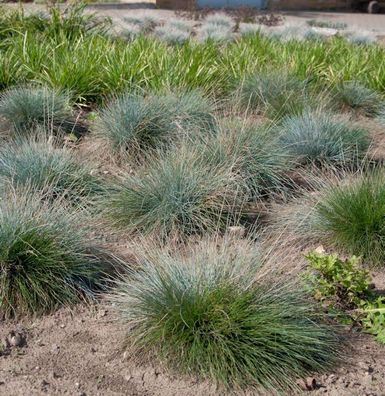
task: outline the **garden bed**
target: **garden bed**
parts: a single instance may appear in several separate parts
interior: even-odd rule
[[[66,9],[52,8],[46,13],[25,14],[19,10],[5,11],[0,17],[0,117],[1,121],[0,176],[0,393],[16,395],[26,394],[133,395],[299,394],[305,390],[314,394],[381,395],[384,382],[385,305],[384,286],[385,239],[384,136],[385,114],[385,50],[370,32],[353,32],[347,25],[310,20],[300,26],[288,26],[273,16],[207,13],[160,20],[149,15],[127,17],[119,27],[76,6]]]

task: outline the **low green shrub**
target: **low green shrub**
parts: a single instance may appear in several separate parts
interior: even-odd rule
[[[70,97],[67,92],[61,92],[44,87],[22,86],[9,89],[0,94],[0,117],[5,119],[12,134],[21,136],[31,134],[37,128],[41,127],[47,130],[56,130],[65,129],[73,125],[70,121],[71,114]]]
[[[310,289],[316,298],[331,309],[341,312],[344,318],[360,324],[366,332],[375,335],[379,342],[385,343],[385,297],[378,294],[372,287],[371,280],[368,272],[358,266],[359,260],[354,256],[345,260],[340,260],[336,254],[329,255],[315,252],[310,252],[306,257],[310,264],[310,269],[303,275],[307,281]]]
[[[367,131],[329,113],[322,110],[315,111],[307,111],[302,114],[284,118],[277,128],[277,133],[280,135],[281,143],[288,151],[293,156],[303,162],[345,164],[351,164],[364,157],[369,146],[369,137]]]
[[[85,225],[90,222],[84,219],[81,212],[67,209],[60,201],[49,202],[44,195],[37,194],[29,190],[22,191],[14,190],[0,200],[0,315],[7,317],[24,314],[33,314],[47,312],[59,306],[76,303],[82,300],[92,298],[94,288],[99,287],[102,273],[105,268],[99,256],[95,241],[89,234],[89,228]]]
[[[89,198],[103,192],[104,189],[102,180],[91,174],[91,168],[87,165],[79,162],[70,150],[63,148],[57,148],[51,143],[41,140],[25,140],[17,141],[3,146],[0,150],[0,184],[2,187],[6,186],[10,183],[15,187],[29,186],[33,189],[39,191],[43,191],[47,188],[56,195],[65,195],[70,201],[78,201],[82,198]]]
[[[162,158],[149,158],[147,167],[141,169],[139,175],[127,176],[103,205],[107,208],[107,214],[113,223],[132,232],[143,234],[153,233],[162,238],[171,235],[179,238],[183,238],[193,233],[199,233],[203,231],[212,231],[219,228],[227,222],[233,211],[237,211],[237,189],[240,183],[232,173],[231,166],[223,167],[214,167],[205,163],[197,150],[189,147],[189,151],[177,150],[171,152]]]
[[[128,329],[127,334],[130,353],[142,359],[157,358],[176,371],[215,381],[229,388],[249,387],[263,388],[272,394],[298,391],[297,380],[311,373],[330,369],[338,358],[340,346],[337,327],[327,320],[302,287],[287,278],[281,279],[274,274],[260,276],[261,263],[253,242],[216,239],[199,243],[182,253],[173,255],[168,252],[153,253],[141,261],[143,265],[136,271],[132,270],[118,282],[109,299],[114,303]]]
[[[366,87],[361,83],[354,81],[346,81],[336,87],[336,99],[341,102],[342,105],[349,108],[363,112],[367,116],[372,117],[377,116],[385,110],[385,105],[384,98],[377,92]]]
[[[373,173],[366,173],[346,182],[328,189],[322,195],[316,209],[317,227],[333,245],[343,249],[348,253],[361,256],[367,262],[373,265],[384,266],[385,258],[385,220],[384,216],[385,206],[385,178],[380,170]]]
[[[212,129],[214,125],[214,119],[212,114],[213,106],[209,101],[196,92],[177,94],[155,94],[145,97],[138,95],[126,94],[114,100],[105,108],[101,112],[96,131],[99,136],[108,140],[115,150],[120,151],[156,148],[169,143],[184,134],[189,129]]]
[[[301,113],[305,108],[311,104],[306,82],[302,81],[295,77],[284,73],[275,72],[271,73],[263,73],[250,75],[246,77],[240,89],[241,101],[244,107],[256,110],[260,113],[275,118],[279,118],[289,114],[293,114]]]

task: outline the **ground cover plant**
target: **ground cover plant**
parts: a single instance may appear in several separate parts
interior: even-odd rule
[[[308,283],[311,291],[318,300],[322,301],[323,305],[335,310],[341,316],[341,320],[350,321],[354,324],[358,324],[362,326],[364,330],[375,336],[377,341],[385,343],[385,298],[375,290],[372,285],[371,279],[367,270],[360,268],[358,258],[354,256],[345,260],[341,260],[336,254],[328,255],[324,253],[310,252],[306,257],[310,264],[310,267],[304,276]]]
[[[300,285],[293,287],[289,279],[281,280],[272,275],[258,276],[262,264],[252,243],[227,240],[220,243],[215,239],[208,242],[202,242],[189,250],[187,254],[150,253],[138,271],[133,271],[117,283],[116,291],[110,296],[128,329],[127,335],[131,354],[136,354],[142,359],[156,357],[178,372],[186,373],[213,380],[227,387],[261,387],[273,393],[297,390],[296,378],[305,376],[308,371],[320,371],[333,366],[337,359],[340,346],[338,332],[332,323],[326,320]]]
[[[89,230],[83,222],[84,218],[79,211],[69,210],[59,202],[53,203],[46,200],[42,194],[36,194],[31,190],[27,189],[23,191],[13,190],[1,200],[0,207],[1,226],[0,231],[0,314],[7,317],[16,315],[40,313],[50,311],[58,306],[72,304],[91,297],[93,288],[99,284],[104,269],[102,263],[95,250],[95,240],[88,235]]]
[[[7,188],[11,184],[15,187],[24,187],[29,186],[34,190],[47,193],[46,188],[55,196],[64,196],[71,201],[80,203],[81,199],[85,203],[87,199],[91,199],[104,191],[103,181],[97,177],[92,175],[90,166],[79,161],[70,150],[57,147],[52,143],[43,138],[36,139],[18,140],[12,143],[3,146],[0,150],[0,186],[2,191]]]
[[[8,128],[12,134],[21,136],[30,134],[37,128],[44,128],[51,131],[64,130],[70,130],[73,126],[71,119],[70,95],[65,92],[61,92],[44,87],[35,86],[22,86],[9,89],[0,94],[0,117],[4,119],[8,125]]]

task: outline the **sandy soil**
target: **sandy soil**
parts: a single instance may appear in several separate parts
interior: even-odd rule
[[[201,396],[222,395],[227,393],[207,383],[200,383],[194,379],[177,377],[156,366],[142,367],[132,362],[122,348],[124,344],[125,332],[121,324],[116,321],[110,307],[89,307],[79,306],[72,310],[62,309],[54,314],[33,320],[27,319],[20,322],[0,322],[0,337],[3,343],[7,344],[0,353],[0,395],[13,396],[59,395],[96,396],[124,395]],[[349,396],[354,395],[380,396],[385,394],[385,346],[375,343],[372,338],[363,334],[351,334],[353,353],[346,360],[346,365],[329,374],[300,380],[304,394]],[[19,346],[10,345],[9,340],[14,342],[15,338],[9,336],[12,331],[23,336]],[[256,391],[248,394],[257,395]]]

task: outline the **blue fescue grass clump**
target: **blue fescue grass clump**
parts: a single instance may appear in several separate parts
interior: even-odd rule
[[[234,20],[229,16],[225,14],[221,13],[212,13],[214,14],[209,14],[204,20],[204,24],[211,25],[218,27],[218,28],[225,27],[229,29],[233,29],[232,28],[235,24]]]
[[[347,24],[343,22],[334,21],[326,20],[322,20],[312,19],[307,21],[307,24],[312,27],[325,28],[341,30],[343,30],[347,28]]]
[[[227,42],[233,40],[233,33],[231,28],[225,25],[217,25],[209,23],[205,23],[200,26],[197,32],[197,36],[199,41],[204,42],[209,41],[221,43]]]
[[[278,192],[283,192],[285,183],[287,179],[285,175],[292,169],[294,164],[290,161],[290,157],[285,149],[280,145],[274,130],[267,125],[248,122],[241,120],[234,119],[222,123],[217,134],[205,141],[203,146],[202,151],[207,161],[215,166],[233,166],[233,170],[240,175],[249,190],[250,196],[254,199],[259,199],[273,194]]]
[[[128,24],[137,26],[140,30],[140,31],[145,33],[148,32],[152,31],[159,23],[160,22],[158,18],[152,15],[140,15],[138,16],[127,16],[123,18],[123,21]]]
[[[185,133],[188,129],[206,131],[214,128],[213,105],[210,101],[195,91],[182,93],[165,93],[153,94],[146,97],[136,94],[125,94],[110,102],[101,112],[96,130],[97,134],[108,141],[115,151],[134,151],[160,147],[173,141]]]
[[[187,41],[190,37],[190,33],[188,31],[179,29],[168,24],[161,26],[155,28],[154,33],[155,35],[166,42],[170,44],[182,44]]]
[[[262,388],[270,394],[298,392],[297,380],[311,373],[330,369],[338,359],[341,344],[336,326],[326,320],[324,314],[299,284],[288,278],[282,279],[276,274],[262,274],[260,258],[253,242],[213,238],[213,240],[201,242],[179,254],[152,251],[141,260],[142,266],[136,271],[131,271],[119,280],[109,299],[113,302],[127,328],[127,335],[130,352],[141,359],[157,359],[179,373],[197,376],[200,380],[209,379],[233,390],[245,387],[257,390]]]
[[[103,182],[97,177],[92,175],[90,166],[77,160],[74,154],[68,149],[55,147],[53,143],[42,139],[35,140],[31,139],[18,141],[3,146],[0,150],[0,185],[2,189],[10,183],[16,188],[26,186],[30,186],[34,190],[43,192],[48,187],[51,192],[56,196],[65,196],[72,201],[77,201],[82,198],[91,198],[103,192]]]
[[[277,128],[277,132],[280,136],[281,143],[293,157],[297,158],[300,162],[322,164],[353,164],[365,156],[370,142],[367,130],[351,124],[346,120],[338,117],[322,110],[316,111],[306,111],[299,115],[289,116],[283,119]]]
[[[370,173],[364,172],[357,177],[343,180],[338,184],[326,189],[322,194],[316,207],[316,227],[330,243],[350,254],[361,256],[365,262],[377,266],[385,266],[385,220],[384,216],[385,206],[385,173],[378,169]]]
[[[377,41],[376,37],[370,32],[364,31],[356,31],[354,32],[350,32],[346,34],[346,38],[349,42],[353,44],[365,46],[369,46],[375,44]]]
[[[192,27],[192,26],[188,21],[181,19],[173,18],[167,21],[167,25],[173,28],[183,31],[191,33]]]
[[[5,91],[0,94],[0,117],[5,120],[12,134],[22,135],[26,135],[38,128],[43,127],[50,130],[55,129],[65,128],[71,116],[70,95],[66,92],[61,92],[44,87],[32,86],[20,86]]]
[[[240,87],[241,102],[244,108],[255,110],[261,114],[266,115],[272,118],[279,118],[289,114],[296,114],[300,113],[306,108],[310,106],[314,103],[314,99],[308,91],[307,82],[299,79],[296,77],[283,72],[267,73],[257,73],[247,76]]]
[[[134,24],[129,24],[125,25],[121,32],[121,35],[125,38],[129,40],[133,40],[138,37],[141,33],[141,30],[139,26]]]
[[[242,36],[254,35],[257,34],[261,33],[261,26],[257,24],[251,23],[240,23],[239,26],[239,31]]]
[[[225,167],[215,167],[205,162],[199,150],[190,145],[186,149],[174,150],[167,155],[156,158],[149,158],[146,165],[137,175],[128,175],[116,186],[115,191],[102,206],[106,207],[106,215],[110,220],[112,224],[135,234],[153,234],[163,238],[172,237],[183,239],[192,234],[210,232],[225,225],[239,208],[239,203],[244,197],[238,197],[237,192],[241,183],[232,172],[230,163]]]
[[[64,203],[59,200],[52,202],[43,194],[36,194],[32,189],[20,190],[16,189],[4,194],[0,204],[0,315],[7,317],[25,314],[38,314],[51,311],[59,306],[77,303],[82,300],[92,298],[94,294],[94,290],[100,286],[102,274],[105,268],[94,238],[90,235],[89,222],[79,210],[70,210]]]
[[[344,106],[361,112],[365,115],[371,117],[379,116],[385,109],[385,102],[383,97],[377,92],[356,81],[346,81],[336,86],[336,99]]]

